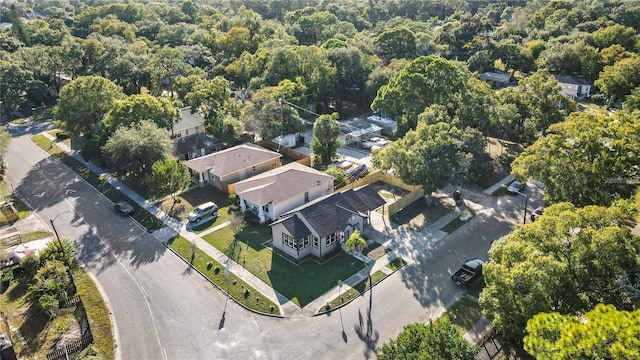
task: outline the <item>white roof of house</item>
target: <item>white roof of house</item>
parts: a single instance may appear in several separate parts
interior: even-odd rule
[[[189,168],[199,172],[209,171],[214,174],[221,177],[249,167],[264,163],[264,162],[282,157],[282,154],[277,153],[254,144],[248,143],[240,145],[207,155],[190,160],[185,163]]]
[[[247,179],[237,182],[233,184],[238,195],[253,203],[262,205],[272,202],[276,204],[280,202],[285,201],[296,195],[303,194],[312,189],[327,183],[331,184],[333,177],[327,174],[296,162],[293,162],[275,169],[259,174]]]

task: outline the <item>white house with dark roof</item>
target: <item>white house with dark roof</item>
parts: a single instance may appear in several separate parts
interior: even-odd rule
[[[351,235],[356,228],[362,234],[369,217],[370,212],[384,205],[385,201],[373,188],[367,185],[358,189],[335,193],[328,195],[306,204],[282,216],[281,219],[271,224],[272,234],[272,246],[297,259],[309,256],[323,258],[339,250],[341,246]]]
[[[197,158],[186,161],[185,164],[193,174],[198,176],[198,181],[201,186],[208,183],[225,192],[229,192],[229,185],[252,176],[274,169],[280,166],[280,159],[283,155],[250,143],[246,143],[240,145]]]
[[[176,123],[172,127],[170,131],[170,135],[171,139],[173,139],[186,136],[205,132],[204,126],[205,120],[200,113],[196,112],[192,112],[190,107],[180,109],[180,117]]]
[[[320,197],[333,192],[333,176],[298,163],[294,162],[235,183],[230,186],[230,192],[235,192],[239,198],[241,210],[254,212],[262,223],[268,220],[275,221],[281,215]]]
[[[559,84],[561,88],[561,93],[566,96],[574,100],[578,98],[584,97],[590,94],[593,84],[587,80],[574,76],[558,75],[554,75]]]

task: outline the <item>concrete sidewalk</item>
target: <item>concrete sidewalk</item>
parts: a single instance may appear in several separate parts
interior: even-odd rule
[[[79,154],[51,135],[45,132],[43,134],[97,175],[105,174],[105,181],[162,221],[167,226],[153,232],[154,237],[159,241],[164,243],[179,234],[191,242],[195,243],[198,248],[223,265],[229,267],[230,271],[275,303],[280,305],[280,313],[287,317],[313,316],[326,304],[367,278],[378,270],[388,274],[393,273],[386,265],[402,254],[402,258],[408,263],[415,263],[416,259],[411,254],[419,254],[444,239],[448,234],[441,229],[456,218],[466,214],[465,209],[469,209],[477,215],[466,222],[474,222],[480,214],[492,212],[492,192],[513,178],[508,177],[481,193],[463,189],[463,201],[461,205],[435,222],[417,231],[413,230],[409,227],[396,224],[377,212],[372,212],[370,219],[371,229],[365,234],[371,243],[377,242],[391,251],[377,260],[372,260],[361,270],[342,282],[341,288],[337,285],[301,309],[229,257],[202,239],[203,236],[230,224],[226,222],[199,234],[187,229],[186,223],[172,218],[117,179],[108,174],[105,170],[90,162],[86,162]],[[488,326],[483,318],[465,337],[472,341],[485,332]],[[452,189],[446,188],[441,191],[449,195]]]

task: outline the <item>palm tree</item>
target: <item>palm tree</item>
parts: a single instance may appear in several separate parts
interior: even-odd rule
[[[367,245],[366,241],[360,234],[358,229],[355,229],[353,233],[351,235],[347,240],[345,244],[347,248],[348,251],[351,252],[357,247],[358,248],[358,252],[362,252],[362,249],[367,247]]]

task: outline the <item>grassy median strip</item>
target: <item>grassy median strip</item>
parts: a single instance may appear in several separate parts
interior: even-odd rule
[[[88,274],[81,269],[74,270],[74,278],[78,294],[82,300],[89,320],[91,330],[94,340],[93,344],[102,356],[101,358],[107,360],[114,359],[115,349],[112,326],[109,316],[109,310],[95,284]]]
[[[335,308],[350,301],[355,298],[362,295],[373,286],[382,280],[388,275],[383,272],[379,270],[357,284],[353,287],[346,290],[338,297],[334,299],[329,302],[318,311],[319,312],[327,311],[331,309]]]
[[[234,273],[229,273],[229,280],[224,275],[224,266],[213,259],[196,247],[186,239],[182,237],[176,237],[168,243],[169,247],[193,265],[197,269],[222,289],[229,292],[230,296],[240,303],[250,309],[263,313],[278,315],[280,314],[278,306],[249,285],[240,279]]]
[[[483,317],[479,304],[465,297],[462,297],[455,302],[447,311],[445,314],[457,328],[459,333],[463,335],[474,327],[473,326]]]
[[[407,264],[404,260],[400,258],[396,258],[388,264],[385,266],[393,271],[395,271]]]

